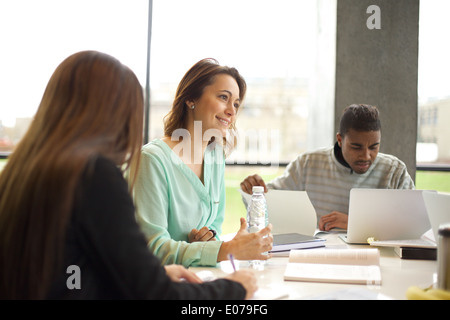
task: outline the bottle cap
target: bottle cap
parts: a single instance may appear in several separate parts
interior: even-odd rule
[[[446,237],[450,236],[450,223],[439,224],[438,234]]]
[[[252,192],[262,192],[263,194],[264,190],[264,187],[262,186],[253,186],[252,188]]]

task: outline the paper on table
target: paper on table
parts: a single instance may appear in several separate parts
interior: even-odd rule
[[[395,240],[373,241],[369,242],[371,246],[390,247],[402,247],[425,248],[437,248],[437,245],[434,239],[433,229],[431,229],[422,235],[420,239]]]
[[[381,293],[364,288],[343,288],[320,294],[310,296],[305,298],[305,300],[392,300],[392,298]]]
[[[280,300],[285,299],[289,297],[289,293],[284,286],[276,285],[270,285],[267,287],[259,288],[255,293],[253,297],[249,300]]]
[[[268,208],[269,220],[273,227],[272,234],[293,233],[298,233],[313,236],[316,229],[317,221],[317,216],[314,208],[306,192],[307,191],[278,190],[270,189],[265,195]],[[245,205],[250,202],[251,196],[239,189]]]
[[[279,300],[287,298],[289,295],[289,293],[284,286],[278,285],[269,285],[266,287],[258,288],[251,300]],[[205,282],[213,281],[219,278],[212,272],[207,270],[196,272],[196,275]]]

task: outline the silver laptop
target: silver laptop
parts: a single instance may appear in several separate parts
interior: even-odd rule
[[[428,215],[435,239],[435,241],[438,241],[438,234],[439,224],[450,223],[450,194],[443,193],[429,192],[424,192],[423,196]]]
[[[396,240],[417,239],[431,227],[423,197],[423,190],[373,189],[352,189],[350,193],[349,212],[347,234],[340,237],[347,243],[360,244],[367,244],[367,238],[373,238],[376,240]]]

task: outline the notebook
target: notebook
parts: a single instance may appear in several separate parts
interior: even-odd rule
[[[301,234],[295,233],[285,233],[283,234],[277,234],[273,235],[273,247],[271,251],[272,253],[277,252],[277,253],[289,251],[293,249],[304,249],[309,248],[324,247],[326,239],[319,238],[314,236],[309,236]]]
[[[265,195],[268,209],[269,221],[273,225],[272,234],[278,234],[297,233],[310,236],[313,236],[316,229],[317,221],[317,217],[316,212],[306,192],[307,191],[278,190],[270,189]],[[252,196],[239,189],[246,207]]]
[[[437,243],[438,238],[438,234],[439,224],[450,223],[450,194],[445,193],[431,192],[424,192],[423,195],[424,200],[434,237],[434,239]]]
[[[361,244],[367,244],[370,237],[376,240],[390,240],[417,239],[431,227],[424,201],[423,195],[424,190],[384,189],[352,189],[350,193],[349,212],[347,234],[339,235],[346,243]]]

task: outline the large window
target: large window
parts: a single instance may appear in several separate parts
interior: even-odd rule
[[[320,40],[327,31],[327,26],[333,26],[334,2],[285,0],[275,2],[264,0],[229,1],[207,0],[154,0],[153,5],[153,24],[151,62],[151,90],[150,139],[162,134],[162,118],[169,110],[177,83],[188,68],[202,58],[213,57],[223,64],[234,66],[244,75],[249,85],[247,98],[237,124],[240,131],[241,142],[229,161],[233,163],[255,163],[268,164],[285,163],[303,151],[331,143],[333,132],[317,135],[318,131],[330,130],[326,123],[318,126],[314,119],[315,113],[320,112],[320,119],[331,114],[332,104],[319,101],[325,92],[317,86],[321,71],[328,69],[328,78],[332,76],[334,68],[319,68],[332,61],[333,56],[323,57],[324,53],[331,50],[323,50]],[[0,152],[10,151],[25,132],[36,110],[48,79],[59,62],[70,54],[80,50],[93,49],[109,53],[117,57],[134,70],[143,85],[146,79],[146,72],[148,1],[104,0],[23,0],[0,2],[0,103]],[[439,35],[447,34],[450,28],[445,22],[450,5],[448,0],[420,1],[419,54],[419,112],[417,160],[419,164],[450,164],[450,128],[446,123],[450,116],[450,90],[447,79],[450,69],[450,44]],[[326,136],[325,140],[319,142],[313,141],[316,136]],[[328,39],[333,48],[332,31]]]
[[[450,9],[450,2],[446,0],[429,0],[420,2],[419,47],[419,68],[418,91],[419,101],[417,163],[424,166],[439,164],[450,167],[450,127],[448,123],[450,119],[450,88],[448,78],[450,74],[450,43],[442,36],[450,33],[450,27],[446,20],[446,16]]]
[[[248,85],[247,96],[237,122],[240,137],[238,147],[229,159],[227,163],[240,164],[268,164],[276,166],[281,162],[286,162],[308,148],[308,115],[315,102],[313,90],[317,82],[314,76],[318,60],[317,52],[319,27],[318,1],[282,0],[278,1],[256,0],[239,1],[195,0],[190,1],[174,0],[164,1],[154,1],[151,60],[151,92],[150,139],[161,136],[163,131],[163,118],[170,108],[177,85],[186,71],[200,59],[211,57],[217,59],[220,64],[236,67],[245,78]],[[333,74],[333,68],[328,71]]]
[[[154,0],[153,4],[150,79],[151,85],[150,140],[162,134],[163,118],[170,108],[178,81],[193,64],[202,58],[214,57],[222,64],[236,67],[246,79],[249,87],[247,97],[238,120],[240,143],[228,161],[235,164],[252,163],[277,165],[286,162],[305,149],[330,144],[332,134],[315,135],[311,129],[311,119],[320,118],[322,124],[312,121],[316,130],[330,130],[333,113],[319,110],[331,107],[332,98],[327,101],[317,97],[330,96],[333,87],[322,88],[324,81],[317,76],[326,71],[328,80],[333,74],[333,50],[322,50],[325,36],[330,40],[328,49],[334,49],[334,36],[324,26],[328,25],[330,30],[334,28],[335,2],[282,0],[276,2],[265,0],[228,1],[210,0]],[[48,79],[59,62],[70,54],[80,50],[95,49],[114,55],[136,72],[142,84],[146,84],[146,73],[148,1],[102,0],[45,0],[39,1],[26,0],[22,1],[4,1],[0,3],[0,39],[2,46],[0,53],[0,151],[10,151],[24,134],[36,110]],[[317,141],[318,136],[326,139]]]
[[[141,82],[145,84],[146,64],[148,1],[107,0],[26,0],[16,1],[0,1],[0,152],[9,152],[23,135],[36,111],[48,80],[59,63],[70,54],[83,50],[98,50],[113,55],[134,70]]]

